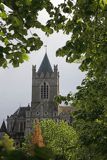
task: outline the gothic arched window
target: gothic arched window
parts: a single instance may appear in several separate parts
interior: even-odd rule
[[[48,99],[49,95],[49,87],[47,83],[45,81],[41,86],[41,99]]]

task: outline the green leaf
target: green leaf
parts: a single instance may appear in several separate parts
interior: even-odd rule
[[[0,17],[3,19],[7,19],[7,15],[5,11],[4,11],[0,13]]]
[[[0,10],[3,11],[4,11],[4,5],[0,3]]]
[[[10,16],[10,20],[12,21],[13,26],[17,27],[21,25],[22,23],[20,19],[18,17],[14,16]]]
[[[4,38],[5,45],[9,44],[8,38]]]
[[[30,6],[32,2],[32,0],[24,0],[25,5]]]
[[[22,54],[22,59],[28,61],[29,60],[29,56],[25,53]]]

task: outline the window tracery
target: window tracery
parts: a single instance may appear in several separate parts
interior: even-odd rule
[[[45,81],[41,86],[41,99],[48,99],[49,97],[49,86]]]

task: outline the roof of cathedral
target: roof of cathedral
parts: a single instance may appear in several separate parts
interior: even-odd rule
[[[44,73],[44,74],[48,73],[52,73],[53,71],[50,63],[48,57],[46,53],[39,68],[38,71],[39,74]]]
[[[59,114],[65,113],[63,114],[68,113],[70,114],[73,110],[73,107],[69,106],[59,106],[58,108]]]
[[[30,109],[30,106],[26,107],[19,107],[13,115],[10,116],[15,117],[21,117],[25,118],[26,116],[26,111]]]
[[[1,124],[0,132],[8,133],[7,132],[7,130],[5,122],[3,120],[2,126]]]

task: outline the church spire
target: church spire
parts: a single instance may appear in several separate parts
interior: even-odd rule
[[[40,66],[38,70],[38,74],[44,73],[44,74],[48,73],[52,73],[53,71],[50,63],[47,55],[47,48],[45,54],[45,55]]]
[[[2,125],[1,126],[0,132],[4,132],[7,133],[7,130],[5,122],[3,121]]]

